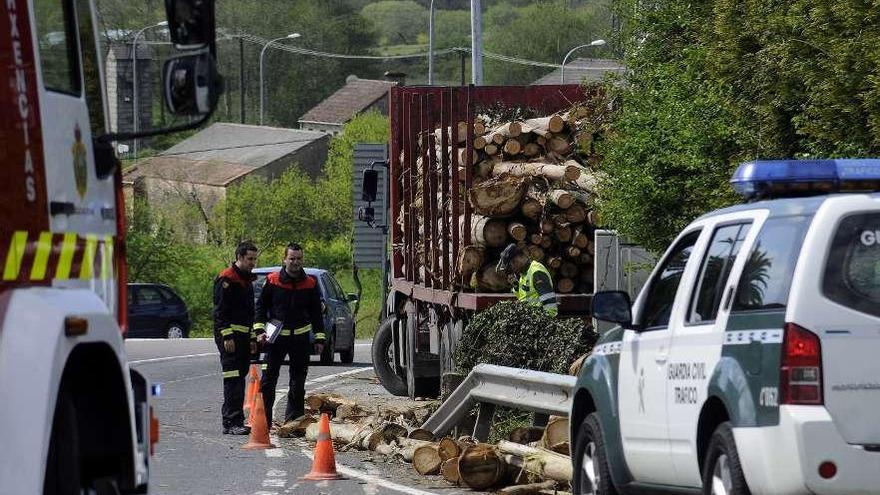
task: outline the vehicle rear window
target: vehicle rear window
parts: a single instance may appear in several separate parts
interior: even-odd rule
[[[793,273],[797,262],[804,236],[812,218],[811,216],[772,217],[765,222],[743,269],[737,288],[731,311],[749,311],[786,308]]]
[[[880,317],[880,212],[851,215],[842,220],[834,236],[823,278],[823,294],[833,301],[861,312]]]

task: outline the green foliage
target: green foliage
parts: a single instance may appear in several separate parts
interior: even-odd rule
[[[379,319],[384,301],[381,282],[381,269],[360,269],[358,274],[361,285],[361,295],[355,320],[356,338],[361,339],[372,338],[380,323]],[[346,293],[357,293],[357,288],[351,268],[334,271],[334,275]]]
[[[416,43],[419,33],[424,31],[427,24],[427,10],[416,2],[409,0],[385,0],[368,4],[361,10],[361,15],[375,25],[382,34],[382,38],[385,44],[399,44]]]
[[[543,1],[516,8],[503,4],[490,8],[486,16],[485,49],[492,52],[549,63],[559,64],[570,49],[599,38],[607,38],[610,32],[610,10],[601,2],[586,7],[570,8],[563,1]],[[484,76],[488,84],[529,84],[552,70],[545,67],[532,67],[485,59]],[[607,47],[584,48],[580,56],[599,57],[607,52]]]
[[[577,318],[564,319],[549,317],[540,307],[520,302],[510,301],[500,303],[476,314],[466,327],[454,355],[455,364],[461,373],[466,374],[477,364],[484,363],[558,373],[566,373],[571,363],[591,349],[596,335],[592,333],[585,334],[585,323]]]
[[[880,46],[875,42],[880,32],[880,11],[869,2],[822,2],[802,0],[787,3],[716,1],[696,4],[682,0],[652,3],[649,8],[637,0],[617,0],[616,6],[626,28],[622,36],[626,50],[626,63],[631,69],[624,84],[609,85],[609,97],[620,106],[602,148],[604,178],[600,181],[601,211],[604,222],[649,248],[662,249],[684,225],[706,211],[738,201],[727,182],[738,163],[755,158],[873,156],[880,152]]]

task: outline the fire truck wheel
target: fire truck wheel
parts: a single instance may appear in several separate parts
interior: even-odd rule
[[[408,390],[406,381],[396,373],[392,353],[392,347],[393,343],[392,336],[394,317],[392,316],[384,320],[378,329],[373,339],[372,350],[372,358],[374,370],[380,381],[386,390],[390,393],[397,396],[408,396]]]
[[[47,459],[44,489],[44,495],[77,495],[83,492],[83,487],[80,479],[79,458],[79,440],[76,410],[72,396],[63,388],[59,395],[55,410],[51,437]]]

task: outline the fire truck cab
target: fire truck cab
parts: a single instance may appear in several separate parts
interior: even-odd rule
[[[4,0],[0,6],[0,284],[0,426],[3,430],[0,454],[0,494],[111,493],[147,493],[150,454],[159,432],[150,404],[152,389],[148,380],[128,366],[122,339],[126,324],[125,212],[122,194],[120,165],[111,143],[197,127],[210,116],[221,88],[215,71],[213,0],[166,0],[170,36],[176,49],[185,52],[166,61],[163,76],[165,102],[171,113],[186,120],[174,127],[117,135],[108,132],[107,101],[93,0]]]

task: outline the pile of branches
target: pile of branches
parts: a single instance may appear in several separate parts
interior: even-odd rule
[[[455,351],[454,358],[457,369],[465,375],[477,364],[483,363],[564,374],[568,372],[570,365],[592,348],[597,336],[582,319],[576,318],[557,318],[548,316],[541,307],[516,301],[507,301],[496,304],[476,314],[466,327]]]

